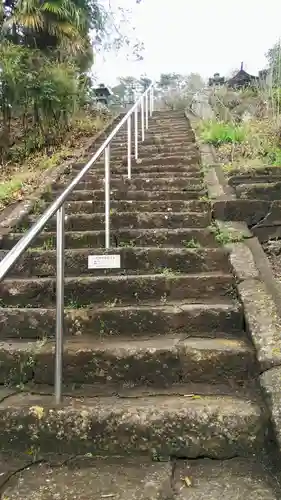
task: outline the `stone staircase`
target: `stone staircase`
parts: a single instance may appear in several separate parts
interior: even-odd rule
[[[2,449],[9,451],[31,450],[41,457],[51,453],[114,455],[148,455],[154,458],[185,457],[229,458],[261,453],[268,426],[268,416],[256,381],[258,372],[254,349],[244,329],[244,318],[227,252],[220,244],[213,227],[195,136],[182,112],[156,112],[151,120],[145,142],[140,147],[140,159],[132,164],[132,181],[126,180],[126,133],[122,130],[113,141],[111,151],[111,219],[112,253],[121,253],[121,270],[88,271],[88,255],[104,252],[104,167],[102,161],[97,163],[73,193],[66,205],[65,304],[64,400],[60,407],[56,407],[52,397],[54,373],[55,294],[55,220],[51,222],[1,285],[0,334],[0,377],[2,400],[0,407],[0,428]],[[64,177],[53,192],[46,193],[44,202],[36,205],[34,212],[23,221],[16,231],[2,237],[2,255],[14,245],[38,215],[80,169],[82,165],[74,165],[69,175]]]
[[[214,210],[220,216],[240,221],[243,220],[251,229],[253,234],[258,237],[261,243],[267,242],[270,239],[280,238],[281,234],[280,209],[281,205],[280,201],[281,189],[281,174],[280,167],[276,166],[259,166],[254,169],[244,170],[232,170],[224,172],[225,178],[228,184],[227,190],[229,199],[223,207],[223,202]]]

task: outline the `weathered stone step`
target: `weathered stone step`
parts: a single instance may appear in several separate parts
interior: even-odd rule
[[[143,147],[158,144],[163,144],[166,140],[170,141],[175,140],[176,142],[187,143],[192,146],[196,146],[195,138],[194,133],[189,131],[183,127],[179,129],[162,129],[158,131],[150,129],[147,131],[145,131],[145,139],[143,142],[140,131],[138,135],[139,150]],[[127,144],[127,133],[122,133],[114,140],[112,140],[111,145],[113,149],[116,146]],[[134,147],[134,135],[132,135],[132,147]]]
[[[274,174],[268,175],[254,175],[248,174],[248,176],[243,175],[239,176],[232,176],[228,178],[228,181],[231,186],[237,186],[241,184],[245,185],[254,184],[263,184],[277,182],[281,182],[281,169],[278,174],[272,175]]]
[[[172,178],[166,177],[142,178],[132,177],[131,181],[128,180],[120,176],[110,180],[110,187],[119,191],[136,190],[136,191],[143,190],[148,190],[150,191],[155,190],[160,191],[173,190],[177,191],[185,189],[188,190],[199,190],[203,188],[203,181],[202,177],[183,177],[173,176]],[[96,176],[91,176],[84,180],[80,181],[75,188],[77,190],[88,190],[92,189],[97,190],[104,189],[104,179]],[[62,189],[65,187],[65,183],[57,183],[56,189]]]
[[[204,174],[199,169],[190,171],[186,171],[182,170],[178,172],[170,171],[164,169],[159,172],[148,172],[142,173],[132,172],[132,178],[130,182],[128,179],[127,167],[120,167],[120,171],[117,166],[117,169],[111,172],[111,182],[114,188],[116,183],[118,189],[123,189],[123,183],[126,187],[130,187],[136,183],[145,184],[146,189],[149,182],[150,183],[158,182],[159,178],[161,183],[163,179],[169,180],[169,183],[181,181],[183,182],[192,183],[198,184],[203,182]],[[104,171],[93,171],[85,174],[81,182],[93,182],[97,183],[93,186],[98,188],[97,179],[103,188],[104,184]]]
[[[160,141],[163,138],[167,138],[185,141],[191,144],[195,144],[195,138],[194,133],[188,130],[183,126],[178,127],[172,126],[174,127],[167,127],[158,129],[150,127],[145,136],[147,140],[151,138],[156,138]],[[126,136],[122,136],[122,140],[124,140]],[[141,145],[141,140],[140,143]]]
[[[203,213],[208,211],[210,207],[207,201],[192,200],[188,201],[177,200],[171,201],[134,201],[111,201],[110,207],[112,211],[123,212],[167,212],[199,212]],[[105,201],[96,201],[88,200],[86,201],[78,201],[66,202],[65,207],[66,212],[75,214],[78,213],[104,213],[105,207]],[[42,209],[48,205],[46,204],[42,205]]]
[[[183,155],[173,154],[172,155],[158,154],[153,156],[149,156],[135,160],[132,154],[132,166],[140,167],[143,166],[154,166],[159,165],[182,166],[191,167],[194,165],[198,165],[200,161],[200,156],[198,152],[194,151],[194,152],[182,154]],[[127,155],[122,156],[124,157],[111,158],[111,164],[113,168],[120,166],[127,166]],[[104,169],[104,161],[102,157],[96,161],[92,169]],[[85,164],[90,158],[86,158],[88,159],[84,161],[84,166]]]
[[[228,175],[235,176],[243,176],[247,177],[250,175],[254,178],[257,174],[257,176],[262,175],[267,176],[274,175],[278,175],[280,171],[280,166],[261,165],[251,169],[242,170],[238,168],[234,169],[231,169],[231,170]]]
[[[161,248],[123,247],[105,252],[109,254],[115,254],[117,253],[121,255],[121,270],[117,269],[104,270],[103,274],[148,274],[152,272],[155,274],[165,271],[189,273],[190,272],[196,273],[218,271],[223,273],[227,273],[231,271],[228,255],[225,249],[221,248],[198,248],[194,249],[190,248],[169,248],[165,249]],[[47,277],[56,275],[56,250],[29,250],[24,255],[17,263],[10,276],[27,277]],[[88,256],[93,254],[93,250],[86,249],[65,250],[65,276],[93,275],[102,274],[100,270],[88,270]],[[95,249],[95,255],[104,254],[104,249]],[[1,258],[9,251],[1,251]]]
[[[196,143],[191,143],[185,138],[181,138],[177,139],[177,137],[171,138],[168,135],[162,136],[153,135],[149,137],[146,136],[144,142],[141,142],[141,150],[150,150],[154,148],[171,147],[169,146],[176,147],[185,147],[189,149],[194,149],[198,151],[200,149]],[[117,151],[117,149],[122,150],[126,155],[127,151],[127,140],[123,140],[118,139],[118,141],[112,141],[111,144],[112,150]],[[134,150],[134,138],[132,144],[132,150]]]
[[[181,190],[147,190],[149,189],[139,191],[137,190],[128,190],[124,188],[123,190],[115,190],[111,189],[110,193],[111,200],[124,200],[124,196],[127,200],[146,201],[150,200],[155,201],[159,200],[163,201],[170,200],[181,200],[185,201],[192,200],[197,200],[207,195],[207,191],[205,187],[200,190],[190,190],[188,187]],[[104,200],[105,196],[104,189],[100,190],[88,190],[78,189],[80,190],[75,190],[69,195],[68,199],[69,201],[96,200]],[[57,197],[62,190],[54,190],[50,193],[46,193],[45,199],[49,200]]]
[[[165,130],[165,131],[176,130],[185,130],[186,132],[193,133],[192,129],[188,126],[187,120],[183,119],[181,120],[171,120],[164,123],[165,122],[156,121],[155,124],[152,120],[149,124],[149,131],[152,132],[158,133]]]
[[[141,143],[139,150],[139,154],[145,154],[149,155],[154,153],[160,150],[164,153],[164,152],[173,151],[178,149],[182,149],[184,151],[199,151],[198,146],[185,140],[177,140],[169,142],[170,143],[165,142],[165,137],[162,143],[162,138],[161,136],[158,138],[154,138],[154,143],[150,144],[146,144],[147,140]],[[117,143],[111,144],[111,154],[117,155],[118,154],[122,155],[127,155],[127,141],[124,143]],[[96,150],[96,146],[91,147],[93,148],[89,148],[89,152],[94,153]],[[132,146],[132,152],[134,149],[134,140]]]
[[[135,230],[131,229],[125,230],[121,230],[115,233],[111,233],[111,241],[112,247],[154,246],[161,247],[185,247],[196,248],[201,246],[206,247],[218,247],[219,243],[215,239],[214,235],[209,228],[203,229],[188,228],[172,229],[160,229],[156,229]],[[105,241],[105,235],[104,231],[84,231],[80,232],[65,232],[65,242],[66,248],[89,248],[104,247]],[[39,234],[32,244],[32,248],[53,249],[56,245],[56,233],[45,233]],[[2,236],[1,248],[8,249],[12,248],[17,241],[22,237],[22,233],[11,233]]]
[[[115,384],[122,387],[146,386],[166,387],[173,384],[188,383],[221,383],[232,386],[236,384],[242,385],[254,378],[257,373],[254,349],[248,342],[240,339],[230,338],[207,339],[201,338],[190,338],[184,340],[180,337],[155,338],[138,340],[124,339],[100,341],[92,338],[82,336],[76,339],[67,339],[64,345],[63,368],[63,381],[64,385],[103,384]],[[0,384],[7,386],[19,385],[31,381],[36,384],[53,384],[55,342],[23,341],[6,341],[0,342]]]
[[[199,165],[183,166],[171,165],[173,166],[165,165],[164,166],[158,165],[153,165],[145,166],[136,164],[132,173],[133,177],[134,176],[158,175],[160,173],[173,173],[173,175],[177,175],[181,176],[182,173],[190,174],[195,173],[201,173]],[[127,174],[128,170],[127,166],[120,165],[118,166],[112,165],[111,170],[111,175]],[[104,164],[99,167],[94,166],[88,173],[93,175],[96,174],[104,176]],[[71,168],[71,172],[77,173],[81,171],[85,164],[84,162],[80,164],[76,164]]]
[[[254,182],[251,184],[241,184],[236,187],[236,193],[239,198],[244,199],[249,199],[251,198],[256,199],[258,198],[262,200],[272,200],[270,201],[277,200],[281,198],[281,182],[270,182],[262,184],[260,183],[255,184]]]
[[[199,228],[208,226],[210,223],[210,212],[203,213],[197,212],[166,212],[122,212],[112,213],[110,217],[110,222],[112,230],[138,227],[140,229],[167,228],[188,227],[195,227]],[[65,226],[65,231],[87,231],[104,229],[105,221],[105,215],[96,213],[94,214],[86,214],[66,215]],[[37,220],[38,216],[30,216],[23,220],[23,227],[30,226]],[[53,231],[56,227],[56,218],[53,218],[45,227],[45,231]]]
[[[195,336],[202,337],[224,337],[226,332],[238,335],[243,331],[243,314],[241,305],[237,302],[221,298],[215,302],[211,301],[205,301],[201,303],[176,302],[171,305],[156,305],[152,303],[142,306],[86,308],[74,309],[66,309],[65,316],[65,334],[71,336],[85,334],[101,339],[106,337],[119,336],[137,337],[142,336],[150,337],[156,334],[163,336],[182,334],[186,337]],[[0,338],[36,338],[55,337],[55,323],[56,313],[55,309],[25,308],[1,308],[0,313]]]
[[[159,155],[166,155],[170,156],[174,154],[179,155],[195,154],[199,156],[198,149],[194,147],[181,145],[180,146],[168,145],[162,146],[156,146],[152,147],[152,146],[141,147],[138,153],[138,158],[152,158]],[[113,148],[112,146],[111,153],[111,157],[112,161],[118,161],[119,159],[123,159],[127,158],[127,149],[123,148]]]
[[[153,113],[152,120],[153,120],[158,123],[159,121],[166,120],[166,119],[169,121],[177,119],[178,120],[185,120],[188,125],[189,126],[190,126],[188,120],[187,122],[185,114],[183,110],[155,110]]]
[[[119,305],[139,305],[154,301],[165,304],[174,301],[207,299],[209,295],[213,298],[218,297],[235,296],[234,279],[232,274],[217,272],[191,274],[181,274],[164,268],[162,274],[136,275],[115,275],[72,277],[65,278],[65,289],[64,294],[66,307],[77,308],[89,306],[93,304],[103,304],[112,308]],[[52,307],[56,302],[56,278],[34,278],[16,279],[5,279],[0,285],[1,307]]]
[[[143,158],[136,161],[132,158],[132,169],[136,165],[148,165],[146,166],[155,165],[172,165],[185,166],[189,166],[200,163],[200,155],[196,152],[183,155],[163,155],[159,154],[158,156]],[[127,158],[125,158],[123,162],[123,166],[127,164]]]
[[[265,428],[268,422],[267,414],[257,401],[240,397],[236,394],[219,396],[192,396],[187,385],[185,395],[173,395],[132,398],[106,397],[84,398],[65,398],[63,406],[54,406],[51,397],[35,394],[21,393],[9,397],[2,402],[0,408],[0,429],[2,450],[23,451],[34,448],[34,439],[40,446],[40,456],[50,453],[66,453],[82,455],[86,453],[111,455],[146,454],[165,457],[176,456],[190,458],[202,457],[223,458],[256,454],[263,448],[265,437]]]
[[[71,457],[70,463],[63,462],[57,466],[46,463],[33,463],[31,467],[26,468],[26,460],[18,460],[15,467],[14,459],[4,462],[4,470],[7,470],[9,475],[16,470],[21,470],[5,486],[4,498],[11,500],[23,500],[35,498],[39,500],[44,490],[45,499],[58,499],[71,500],[75,499],[86,500],[92,497],[92,492],[98,492],[100,499],[112,498],[116,500],[145,500],[174,498],[174,500],[215,500],[219,498],[226,500],[238,500],[246,498],[250,495],[253,500],[280,500],[280,490],[277,477],[273,475],[267,464],[262,462],[263,457],[234,458],[225,460],[215,460],[203,458],[194,460],[176,460],[164,462],[151,461],[150,457],[92,457],[90,452],[86,457]],[[189,479],[184,485],[183,478]]]
[[[280,497],[280,486],[278,475],[274,475],[268,459],[264,459],[263,453],[258,453],[258,456],[242,458],[234,458],[230,460],[213,460],[204,458],[202,459],[184,461],[178,460],[175,467],[174,484],[175,500],[240,500],[249,496],[254,500],[278,500]],[[183,478],[189,477],[191,487],[183,485]],[[94,469],[93,475],[98,472]],[[119,500],[123,500],[122,496]]]
[[[139,133],[139,140],[141,147],[146,146],[164,145],[175,144],[173,145],[180,144],[178,145],[190,143],[190,138],[193,139],[195,135],[184,132],[183,134],[170,135],[166,133],[156,134],[152,134],[148,131],[145,136],[145,140],[141,142],[141,137]],[[117,137],[111,141],[111,148],[120,147],[126,147],[127,143],[127,135],[122,134],[122,135],[115,136]],[[198,145],[192,141],[192,146],[198,149]],[[134,135],[132,135],[132,148],[134,148]]]

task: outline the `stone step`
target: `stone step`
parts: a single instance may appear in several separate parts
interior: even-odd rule
[[[155,148],[170,147],[177,147],[181,148],[181,147],[193,150],[199,151],[199,146],[195,143],[191,143],[185,139],[181,138],[179,140],[176,138],[172,138],[172,139],[168,136],[159,136],[155,135],[150,137],[146,137],[145,139],[141,144],[140,151],[149,151]],[[111,142],[112,150],[117,151],[117,149],[122,150],[126,155],[127,151],[127,138],[122,142],[119,137],[118,141]],[[93,145],[93,148],[89,151],[96,151],[97,149],[96,145]],[[134,135],[132,141],[132,150],[134,150]]]
[[[162,128],[158,130],[150,128],[145,132],[145,138],[142,142],[141,132],[139,129],[138,134],[138,141],[139,149],[143,146],[155,144],[155,140],[159,142],[163,140],[164,141],[167,139],[171,141],[173,139],[178,142],[183,142],[188,143],[191,145],[196,145],[194,134],[182,127],[179,128]],[[119,134],[116,138],[111,141],[111,145],[114,147],[115,145],[127,143],[127,132]],[[132,145],[134,145],[134,130],[133,128],[132,139]]]
[[[169,121],[174,120],[181,121],[181,120],[186,122],[189,127],[189,122],[186,118],[185,114],[183,110],[154,110],[153,113],[152,119],[156,122],[160,121],[161,122],[167,119]]]
[[[171,166],[167,165],[162,166],[160,165],[155,165],[145,166],[136,164],[132,173],[133,176],[143,176],[150,175],[148,176],[158,175],[163,172],[167,176],[170,172],[171,174],[181,176],[181,174],[196,174],[201,173],[199,165],[184,166],[180,166],[174,165]],[[121,165],[117,166],[111,165],[111,175],[127,174],[128,170],[127,166]],[[89,173],[95,174],[104,175],[104,164],[98,167],[95,164],[92,169],[89,170]],[[85,164],[84,162],[80,164],[75,164],[71,169],[71,173],[77,173],[81,171]]]
[[[199,170],[200,156],[197,152],[192,152],[190,153],[185,153],[180,155],[176,154],[166,155],[161,153],[153,156],[146,155],[146,157],[142,158],[134,159],[134,155],[132,153],[132,167],[151,166],[157,166],[159,165],[164,166],[168,165],[174,167],[174,166],[197,167]],[[127,166],[127,155],[111,158],[111,168],[115,168],[121,166]],[[104,169],[104,158],[102,154],[99,159],[97,159],[92,168],[100,169]],[[91,156],[87,156],[83,162],[83,166],[90,160]]]
[[[145,133],[145,138],[148,138],[152,136],[156,136],[160,138],[160,137],[165,136],[185,138],[188,142],[192,143],[195,138],[194,133],[186,128],[186,125],[175,125],[175,124],[171,126],[161,127],[150,126],[148,130]],[[124,134],[119,136],[123,138],[127,136]]]
[[[121,270],[117,269],[113,269],[103,270],[103,274],[148,274],[152,272],[155,274],[169,271],[173,272],[192,273],[214,272],[231,273],[231,267],[226,250],[222,248],[210,249],[212,248],[161,248],[123,247],[119,247],[106,252],[102,249],[95,249],[94,255],[113,254],[119,253],[121,257]],[[26,277],[48,277],[56,275],[56,250],[28,250],[18,262],[9,276]],[[93,249],[80,249],[65,250],[65,276],[93,275],[101,274],[101,270],[88,269],[88,256],[93,254]],[[1,259],[9,252],[1,250]]]
[[[111,456],[116,455],[145,454],[154,457],[177,457],[193,458],[205,456],[212,458],[228,458],[238,456],[257,455],[264,445],[268,417],[259,400],[244,397],[234,393],[222,396],[210,394],[201,396],[197,393],[193,397],[187,384],[181,395],[173,394],[121,398],[117,396],[75,398],[75,394],[72,390],[72,398],[65,397],[63,406],[55,406],[50,396],[22,392],[3,400],[0,409],[0,426],[2,451],[25,452],[29,449],[33,450],[36,442],[40,448],[40,457],[45,457],[49,453],[79,455],[90,454]]]
[[[189,166],[198,164],[200,160],[200,156],[196,153],[190,153],[183,155],[163,155],[159,154],[158,156],[143,158],[136,161],[132,158],[132,169],[136,165],[148,165],[146,166],[155,165],[170,165],[185,166]],[[123,164],[127,164],[127,158],[124,158]]]
[[[166,337],[162,338],[158,337],[145,340],[112,339],[101,341],[91,338],[82,336],[78,338],[67,339],[64,344],[63,367],[63,381],[64,385],[102,384],[106,387],[107,383],[121,387],[137,387],[142,386],[167,387],[174,384],[207,382],[212,384],[221,383],[231,387],[243,385],[257,376],[257,369],[254,349],[248,342],[240,339],[230,338],[209,339],[199,338]],[[32,341],[12,341],[8,339],[0,343],[0,384],[7,386],[15,386],[29,382],[53,386],[55,342],[51,341],[44,342]]]
[[[193,141],[194,135],[188,132],[173,134],[171,131],[171,135],[166,133],[156,134],[158,133],[152,134],[148,132],[145,136],[145,140],[143,142],[141,139],[141,133],[138,134],[139,148],[145,146],[152,146],[160,144],[160,145],[165,144],[169,145],[170,144],[186,144],[191,142],[191,146],[198,149],[197,144]],[[127,134],[123,134],[115,137],[110,143],[112,147],[123,147],[127,145]],[[134,149],[134,131],[132,137],[132,146]],[[97,150],[102,143],[100,143],[96,149]]]
[[[213,338],[226,336],[224,332],[237,336],[243,332],[244,323],[242,307],[239,303],[228,298],[221,298],[214,301],[206,301],[198,303],[178,302],[171,305],[148,303],[142,306],[126,306],[65,309],[65,336],[88,335],[101,340],[107,337],[119,336],[138,337],[150,337],[156,335],[176,335],[183,334],[184,338],[192,336]],[[13,338],[40,339],[55,336],[56,309],[24,308],[1,308],[0,313],[0,339]]]
[[[124,183],[128,188],[135,184],[135,179],[137,184],[145,184],[145,188],[149,182],[153,183],[158,181],[159,178],[162,183],[162,179],[166,179],[169,183],[183,181],[190,183],[194,181],[195,184],[202,183],[204,178],[204,174],[198,170],[200,169],[189,171],[183,171],[175,172],[162,169],[160,172],[150,172],[138,173],[133,171],[131,180],[128,179],[128,167],[120,166],[111,172],[110,181],[113,185],[117,184],[117,188],[122,189]],[[95,182],[95,189],[97,186],[97,179],[101,185],[100,188],[104,187],[104,169],[98,171],[93,169],[84,176],[81,182]]]
[[[235,458],[223,460],[200,458],[193,460],[174,460],[165,462],[153,461],[146,457],[102,457],[94,458],[90,453],[86,456],[71,457],[70,461],[57,464],[34,462],[31,467],[26,467],[27,459],[4,459],[3,474],[10,476],[17,471],[15,478],[10,479],[4,487],[4,498],[11,500],[41,499],[44,490],[45,499],[84,500],[89,500],[94,492],[98,492],[99,499],[132,500],[147,500],[172,498],[176,500],[214,500],[220,498],[224,500],[239,500],[245,498],[250,494],[253,500],[280,500],[280,490],[278,476],[273,474],[267,459],[263,462],[263,456],[256,457]]]
[[[203,213],[209,211],[209,203],[206,201],[193,200],[187,201],[178,200],[170,201],[134,201],[113,201],[109,204],[112,211],[123,212],[167,212],[199,212]],[[80,213],[104,213],[105,207],[105,201],[96,201],[88,200],[86,201],[74,201],[65,203],[65,207],[66,213],[71,213],[75,214]],[[41,205],[42,211],[49,205],[46,203]]]
[[[166,155],[170,156],[174,154],[179,155],[184,155],[191,154],[199,156],[200,154],[196,147],[185,146],[165,145],[166,146],[141,147],[138,153],[138,158],[148,158],[146,157],[152,158],[159,155]],[[127,148],[118,148],[112,147],[111,152],[111,158],[113,161],[115,160],[127,158]],[[132,147],[132,157],[135,150]],[[92,153],[94,154],[96,150],[93,150]]]
[[[175,500],[240,500],[249,496],[254,500],[278,500],[280,497],[280,483],[278,477],[278,473],[274,475],[268,457],[264,457],[264,453],[259,453],[257,457],[234,458],[230,460],[213,460],[204,458],[202,459],[184,461],[178,460],[175,469],[172,492],[173,490]],[[189,478],[191,488],[187,480],[188,486],[183,486],[183,478]],[[154,492],[158,490],[156,482]],[[119,500],[123,500],[122,496]]]
[[[274,200],[279,200],[281,197],[281,182],[270,182],[262,184],[259,183],[255,184],[254,182],[251,184],[239,184],[236,188],[237,197],[243,199],[257,199],[273,201]]]
[[[179,212],[179,213],[167,211],[168,212],[118,212],[110,214],[110,223],[112,231],[116,230],[136,227],[140,229],[174,228],[181,227],[192,227],[203,228],[209,225],[211,221],[209,212],[202,213],[198,212]],[[105,223],[105,218],[104,214],[94,213],[96,214],[82,214],[70,215],[66,214],[65,223],[65,231],[95,231],[100,229],[104,229]],[[29,227],[37,220],[38,216],[35,215],[26,217],[19,229]],[[53,231],[56,227],[56,218],[54,217],[45,226],[45,231]]]
[[[243,175],[239,176],[232,176],[228,178],[228,181],[231,186],[237,186],[241,184],[246,185],[253,184],[263,184],[277,182],[281,182],[281,170],[279,173],[273,174],[263,175],[259,175],[255,174],[255,175],[248,174],[248,176]]]
[[[163,178],[159,177],[149,178],[138,178],[133,176],[130,182],[127,178],[119,176],[110,180],[110,188],[119,190],[120,191],[135,190],[139,191],[140,190],[159,190],[163,191],[168,190],[173,190],[178,191],[183,189],[192,190],[201,190],[203,185],[202,181],[202,177],[192,177],[194,176],[178,177],[174,176],[170,178],[168,176]],[[75,188],[75,190],[88,190],[92,189],[97,190],[104,189],[105,184],[103,178],[93,175],[79,182]],[[67,183],[56,183],[56,190],[62,189],[66,187]]]
[[[139,150],[139,154],[145,154],[149,155],[157,152],[161,152],[166,153],[170,151],[174,151],[181,150],[188,152],[189,151],[194,151],[199,152],[199,148],[195,143],[191,143],[185,140],[176,140],[172,142],[167,143],[164,138],[163,143],[161,136],[158,138],[154,137],[154,143],[150,144],[146,144],[147,140],[141,142]],[[118,155],[127,155],[127,144],[128,146],[127,140],[123,143],[111,143],[111,154]],[[91,153],[95,153],[98,149],[96,145],[94,145],[87,150]],[[131,143],[131,148],[134,152],[134,137]]]
[[[139,191],[137,190],[115,190],[111,189],[110,194],[110,198],[112,201],[117,200],[123,201],[125,196],[126,200],[147,201],[155,201],[159,200],[163,201],[178,200],[176,201],[200,200],[202,197],[206,199],[207,191],[203,186],[201,190],[195,189],[197,190],[185,188],[181,190],[148,190],[148,189]],[[105,197],[104,189],[100,190],[87,190],[79,189],[73,191],[68,198],[69,201],[102,200],[104,201]],[[45,196],[45,200],[49,201],[57,197],[62,191],[62,189],[57,190],[53,189],[52,193],[47,192]]]
[[[66,307],[79,308],[97,304],[113,308],[118,305],[129,306],[145,304],[152,300],[164,304],[177,301],[206,299],[210,296],[216,298],[230,296],[235,296],[234,278],[232,274],[217,272],[191,274],[181,274],[164,267],[162,273],[138,275],[115,275],[91,276],[69,277],[65,278],[64,294]],[[56,278],[31,278],[19,279],[13,278],[4,280],[0,285],[1,307],[38,307],[42,308],[53,307],[56,302]]]
[[[203,229],[188,228],[172,229],[166,229],[146,229],[145,230],[135,229],[121,230],[111,234],[111,242],[112,248],[117,247],[149,246],[168,247],[185,247],[196,248],[201,246],[206,247],[216,247],[220,246],[209,228]],[[65,232],[65,244],[66,248],[91,248],[104,247],[105,241],[105,235],[104,231],[80,231],[75,232]],[[53,249],[56,245],[56,233],[45,233],[38,235],[30,247],[34,248]],[[10,233],[2,236],[1,249],[9,249],[13,247],[17,241],[22,238],[23,233]]]

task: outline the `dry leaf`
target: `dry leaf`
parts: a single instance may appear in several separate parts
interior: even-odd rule
[[[201,399],[201,396],[200,395],[192,394],[185,394],[184,397],[187,397],[193,399]]]
[[[187,476],[184,478],[185,485],[188,487],[191,487],[192,485],[191,479]]]

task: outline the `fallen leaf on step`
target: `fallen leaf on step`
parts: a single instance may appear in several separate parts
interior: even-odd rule
[[[193,399],[201,399],[201,396],[200,395],[192,394],[185,394],[184,397],[187,397]]]
[[[192,485],[191,479],[187,476],[182,480],[184,481],[186,486],[189,487],[193,486]]]

